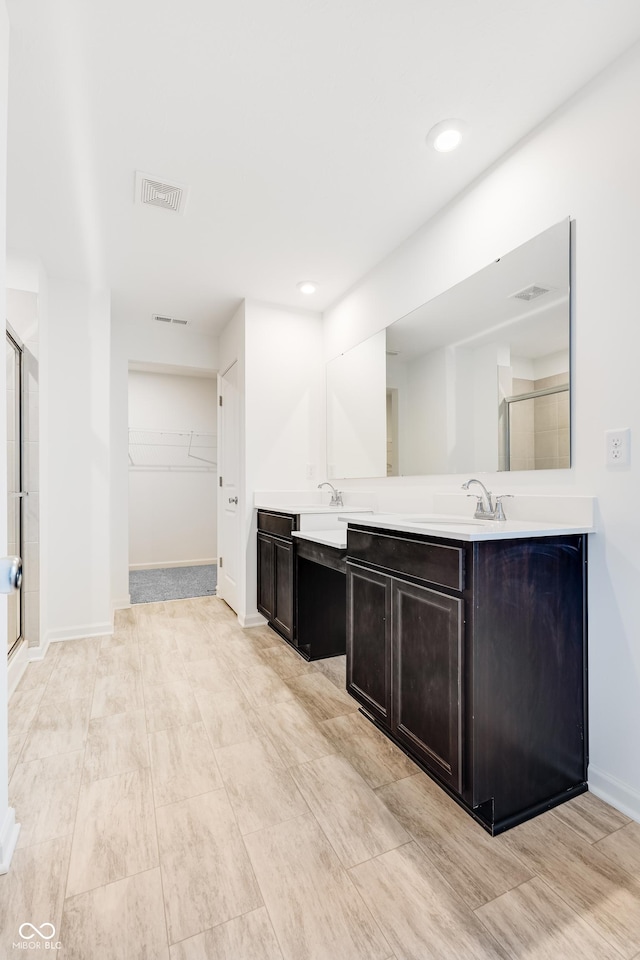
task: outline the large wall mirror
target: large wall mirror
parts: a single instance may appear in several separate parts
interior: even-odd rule
[[[341,478],[423,475],[482,471],[560,469],[570,467],[570,223],[567,218],[328,363],[327,368],[327,432],[329,477]]]

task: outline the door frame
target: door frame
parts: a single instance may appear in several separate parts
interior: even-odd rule
[[[9,340],[17,352],[19,360],[17,373],[18,381],[16,392],[19,404],[19,414],[17,420],[18,434],[16,448],[18,459],[18,493],[22,493],[24,486],[24,462],[23,453],[24,431],[24,344],[7,320],[5,343]],[[19,605],[20,627],[19,635],[7,654],[9,660],[13,659],[25,642],[24,629],[24,590],[22,585],[19,590]],[[24,497],[19,495],[19,534],[17,544],[17,555],[23,558],[24,554]],[[6,434],[3,442],[8,443]],[[7,488],[7,503],[9,493]],[[7,604],[11,601],[7,599]]]
[[[237,460],[235,467],[239,500],[236,511],[237,563],[235,608],[224,595],[223,581],[224,557],[227,550],[225,545],[224,502],[224,488],[220,483],[226,471],[225,462],[225,410],[222,402],[223,394],[223,382],[232,368],[236,366],[239,380],[240,368],[239,358],[235,357],[218,374],[218,487],[217,491],[218,531],[218,571],[216,595],[226,602],[238,616],[243,605],[242,596],[242,588],[241,565],[243,560],[241,548],[242,514],[244,507],[242,500],[241,440],[240,417],[240,384],[236,384],[238,395],[238,431]],[[222,557],[222,568],[220,564],[220,557]]]

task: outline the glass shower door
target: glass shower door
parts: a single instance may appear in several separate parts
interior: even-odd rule
[[[22,556],[22,504],[23,500],[22,487],[22,353],[18,344],[7,331],[6,355],[7,423],[7,478],[8,504],[7,548],[9,556]],[[18,589],[8,596],[8,655],[18,647],[23,637],[22,590]]]

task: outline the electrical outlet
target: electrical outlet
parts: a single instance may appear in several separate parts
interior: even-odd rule
[[[605,432],[606,450],[606,465],[627,466],[630,464],[630,428],[623,428],[616,430],[609,430]]]
[[[315,477],[315,466],[311,463],[307,463],[306,468],[306,479],[313,480]]]

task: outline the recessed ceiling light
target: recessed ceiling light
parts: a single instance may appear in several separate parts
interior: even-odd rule
[[[318,285],[316,282],[308,280],[302,281],[297,284],[297,289],[302,293],[306,295],[312,295],[317,291]]]
[[[453,151],[460,145],[467,131],[467,124],[463,121],[456,119],[449,119],[438,122],[428,133],[426,139],[426,143],[438,152],[444,153]]]

